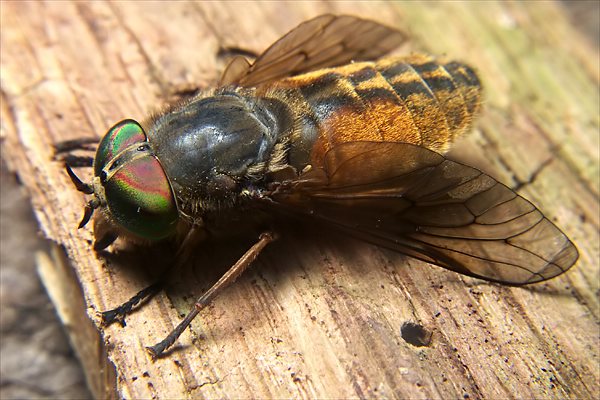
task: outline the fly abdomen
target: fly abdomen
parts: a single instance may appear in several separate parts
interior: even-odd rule
[[[423,145],[436,150],[435,146],[428,145],[432,140],[431,136],[437,136],[444,131],[448,133],[450,142],[469,128],[473,117],[479,108],[481,93],[481,88],[478,78],[472,69],[464,64],[456,62],[444,62],[425,55],[414,55],[404,59],[400,62],[389,64],[383,60],[377,64],[377,68],[411,109],[412,115],[422,118],[430,117],[432,113],[436,115],[431,120],[431,124],[422,129]]]
[[[400,141],[421,145],[438,152],[445,152],[454,139],[469,129],[473,118],[479,107],[481,90],[478,78],[469,66],[456,62],[445,62],[426,55],[417,54],[401,58],[387,58],[380,60],[373,65],[349,74],[348,78],[355,86],[355,90],[367,106],[369,118],[377,123],[384,136],[384,141]]]
[[[405,142],[420,145],[441,153],[445,152],[453,140],[468,129],[479,107],[481,88],[479,81],[472,69],[462,63],[441,61],[425,55],[412,55],[407,57],[384,58],[376,62],[353,63],[342,67],[321,70],[283,80],[270,87],[271,95],[284,98],[300,122],[292,138],[294,145],[290,150],[290,162],[295,165],[318,160],[333,144],[354,141],[368,141]]]

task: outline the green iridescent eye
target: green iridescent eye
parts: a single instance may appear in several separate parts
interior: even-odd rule
[[[95,176],[100,176],[102,169],[122,151],[137,143],[142,143],[147,141],[146,135],[143,129],[137,121],[129,119],[121,121],[112,127],[106,134],[101,141],[96,152],[94,164],[94,172]]]
[[[169,182],[158,160],[150,155],[129,161],[122,167],[104,184],[107,204],[113,218],[127,230],[145,239],[156,240],[168,236],[174,232],[178,217],[178,213]]]
[[[125,120],[112,127],[101,142],[97,152],[94,167],[96,176],[100,178],[104,189],[105,201],[112,219],[128,231],[139,237],[150,240],[162,239],[174,233],[178,219],[178,211],[174,195],[169,181],[159,161],[152,153],[143,129],[135,120]]]

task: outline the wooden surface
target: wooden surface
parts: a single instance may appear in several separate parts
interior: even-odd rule
[[[96,396],[178,398],[195,397],[281,397],[540,398],[544,397],[595,398],[600,394],[598,334],[599,310],[599,147],[598,50],[567,22],[561,8],[554,4],[486,4],[290,3],[169,3],[48,2],[44,3],[2,3],[2,155],[27,188],[44,233],[65,248],[76,273],[45,260],[46,284],[58,294],[52,297],[64,311],[78,294],[51,282],[78,276],[89,317],[97,323],[96,312],[116,306],[147,284],[171,260],[168,246],[138,252],[120,248],[116,255],[94,253],[90,248],[92,230],[75,231],[85,200],[72,186],[60,163],[52,162],[52,144],[64,139],[101,136],[111,124],[126,117],[140,119],[163,101],[173,84],[209,85],[217,81],[224,62],[216,56],[219,46],[237,46],[259,52],[300,21],[326,12],[351,13],[403,28],[411,33],[410,49],[449,55],[477,67],[487,95],[477,131],[455,146],[452,157],[475,165],[515,188],[545,211],[577,244],[582,258],[567,275],[529,288],[512,288],[480,282],[345,237],[321,237],[299,227],[268,249],[245,275],[206,309],[168,357],[152,362],[143,347],[163,338],[197,297],[238,257],[253,238],[236,237],[227,242],[209,243],[198,250],[195,262],[175,275],[168,291],[128,318],[126,328],[114,325],[102,330],[102,341],[79,320],[62,315],[86,364],[86,373]],[[428,347],[414,347],[401,338],[400,328],[406,320],[421,324],[434,334]]]

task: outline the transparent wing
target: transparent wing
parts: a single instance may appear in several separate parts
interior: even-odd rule
[[[314,216],[368,241],[469,276],[514,285],[528,284],[552,278],[564,272],[574,264],[578,257],[578,252],[571,241],[531,203],[491,177],[474,168],[446,159],[442,156],[425,148],[403,143],[352,142],[339,145],[326,154],[323,167],[314,169],[303,175],[296,181],[283,185],[272,194],[272,200],[289,211]]]
[[[350,16],[327,15],[322,15],[302,23],[274,43],[251,64],[241,57],[236,57],[226,69],[221,79],[221,86],[233,84],[248,87],[255,86],[293,75],[317,69],[342,65],[352,61],[376,59],[388,53],[406,40],[407,36],[399,31],[372,21]]]

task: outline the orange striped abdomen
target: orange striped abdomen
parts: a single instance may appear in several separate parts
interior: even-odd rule
[[[281,98],[286,102],[299,121],[292,136],[292,145],[290,149],[290,162],[294,165],[317,162],[333,144],[354,141],[381,141],[406,142],[423,146],[440,153],[447,151],[453,140],[469,129],[480,104],[481,88],[478,78],[471,68],[458,62],[448,62],[424,55],[413,55],[406,57],[392,57],[373,62],[354,63],[339,68],[325,69],[282,80],[269,89],[270,95]]]

